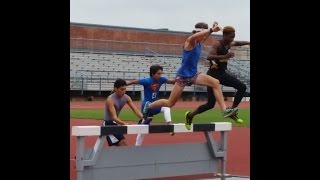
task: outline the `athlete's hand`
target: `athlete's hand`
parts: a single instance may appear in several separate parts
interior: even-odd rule
[[[215,21],[213,24],[212,28],[212,32],[217,32],[221,30],[222,29],[218,26],[218,22]]]
[[[229,52],[225,55],[227,59],[228,58],[233,58],[234,57],[234,53],[233,52]]]

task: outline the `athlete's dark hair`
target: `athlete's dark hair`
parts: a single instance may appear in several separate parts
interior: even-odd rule
[[[196,24],[195,27],[196,28],[208,29],[208,24],[203,22],[200,22]],[[198,31],[194,30],[192,32],[193,34],[197,32]]]
[[[119,88],[126,85],[126,81],[122,79],[117,79],[114,83],[114,87],[117,88]]]
[[[150,77],[152,77],[152,75],[156,74],[158,70],[159,70],[163,71],[163,67],[159,65],[152,65],[150,68]]]

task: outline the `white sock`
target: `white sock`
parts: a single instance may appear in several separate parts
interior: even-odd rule
[[[141,146],[142,143],[144,138],[144,134],[138,134],[136,138],[136,141],[135,146]]]
[[[162,113],[163,111],[164,115],[164,116],[166,123],[171,122],[171,115],[170,108],[168,107],[162,107],[161,110]]]

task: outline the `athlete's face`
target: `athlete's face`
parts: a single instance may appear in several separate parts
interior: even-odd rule
[[[122,97],[126,92],[126,86],[122,86],[118,88],[114,88],[114,90],[117,95],[117,96]]]
[[[228,34],[223,36],[223,37],[226,43],[228,44],[232,42],[233,40],[234,42],[235,34],[236,33],[232,33]]]
[[[152,77],[157,80],[159,80],[162,74],[163,74],[162,70],[158,70],[155,74],[154,73]]]

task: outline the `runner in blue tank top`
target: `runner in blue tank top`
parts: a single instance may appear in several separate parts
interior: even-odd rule
[[[138,84],[143,85],[144,89],[144,98],[142,101],[141,108],[141,112],[146,102],[153,102],[158,99],[158,94],[162,84],[168,83],[169,84],[173,84],[176,82],[173,80],[169,80],[164,77],[160,77],[163,72],[163,67],[159,65],[152,65],[150,68],[150,77],[137,80],[127,81],[127,85],[136,84]],[[164,113],[164,117],[167,124],[171,124],[171,115],[170,108],[168,107],[157,107],[149,111],[148,117],[149,119],[141,121],[139,121],[139,124],[150,124],[151,121],[153,116],[162,112]],[[136,146],[140,146],[143,142],[144,136],[143,134],[138,134],[136,140]],[[174,135],[173,131],[170,135]]]
[[[169,99],[160,99],[152,103],[146,102],[143,109],[143,113],[144,117],[148,117],[150,110],[151,109],[164,106],[167,107],[173,107],[180,97],[183,90],[185,86],[190,86],[193,84],[205,86],[210,86],[213,90],[214,95],[219,105],[224,118],[229,117],[235,114],[238,110],[237,108],[231,109],[226,107],[220,85],[219,80],[216,79],[208,75],[197,72],[197,67],[200,56],[201,50],[201,46],[210,35],[212,32],[216,32],[220,31],[220,27],[219,27],[217,22],[214,22],[212,27],[208,29],[208,24],[201,22],[195,25],[195,30],[193,30],[192,35],[187,38],[185,42],[183,47],[182,62],[181,66],[177,72],[174,85],[171,93]],[[187,129],[190,130],[192,122],[187,119],[185,124]]]

